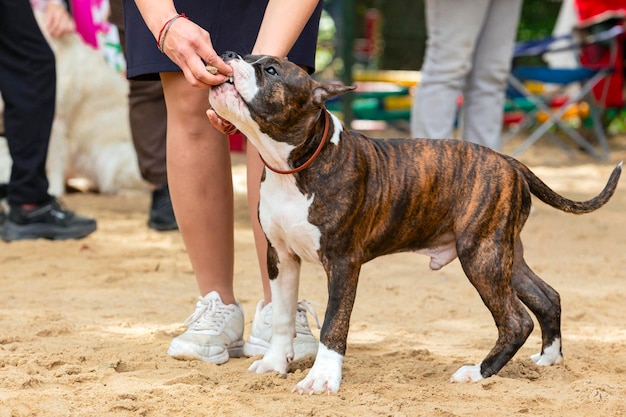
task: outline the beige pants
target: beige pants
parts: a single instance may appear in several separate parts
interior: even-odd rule
[[[503,110],[507,78],[509,74],[514,44],[523,0],[426,0],[426,19],[428,34],[426,54],[421,71],[421,81],[416,91],[412,108],[411,125],[412,136],[440,139],[456,137],[500,150],[502,145],[500,136],[502,128]],[[459,135],[453,136],[457,115],[457,101],[461,96],[463,101],[459,118]]]

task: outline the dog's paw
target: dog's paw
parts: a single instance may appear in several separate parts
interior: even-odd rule
[[[266,362],[262,359],[261,359],[253,362],[253,363],[248,369],[248,371],[253,372],[259,374],[272,372],[275,370],[275,366]]]
[[[563,358],[561,351],[561,346],[560,339],[555,339],[555,341],[548,347],[543,350],[543,352],[535,354],[530,357],[532,361],[536,364],[540,366],[549,366],[557,364],[561,362]]]
[[[463,366],[456,371],[450,379],[450,382],[476,382],[485,378],[480,373],[481,367],[481,363],[471,366]]]
[[[312,368],[306,378],[305,378],[294,386],[292,393],[307,394],[320,394],[325,393],[328,395],[336,393],[340,387],[341,379],[341,375],[330,375],[324,374],[320,375],[313,372]]]
[[[272,372],[276,371],[284,375],[287,373],[288,363],[289,365],[290,359],[285,355],[273,355],[270,349],[263,358],[254,362],[248,369],[249,371],[254,372],[259,374]]]
[[[337,392],[340,386],[342,377],[342,372],[343,356],[336,352],[330,350],[320,343],[316,360],[313,366],[305,378],[294,386],[292,392],[302,394],[332,394]]]

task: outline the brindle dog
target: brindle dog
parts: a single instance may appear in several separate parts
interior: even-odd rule
[[[475,144],[456,140],[405,139],[371,139],[360,133],[347,131],[338,119],[325,110],[325,100],[352,89],[341,85],[320,83],[289,61],[269,56],[248,56],[243,58],[231,53],[225,57],[233,69],[232,80],[210,90],[210,103],[217,114],[234,124],[259,151],[267,166],[261,186],[259,217],[269,243],[268,263],[273,299],[273,337],[267,354],[250,367],[257,372],[279,371],[284,374],[293,356],[292,343],[301,259],[320,264],[327,273],[329,298],[316,361],[304,380],[297,384],[293,391],[313,393],[336,392],[339,387],[349,325],[361,265],[379,256],[404,251],[414,251],[431,256],[430,267],[437,270],[458,257],[464,271],[494,318],[499,339],[479,365],[461,367],[452,377],[452,381],[476,381],[497,373],[515,354],[533,330],[533,322],[525,306],[536,316],[542,332],[542,349],[531,358],[539,365],[552,365],[561,361],[561,311],[559,294],[532,271],[524,260],[520,232],[530,213],[532,194],[548,205],[569,213],[588,213],[604,205],[614,193],[621,173],[621,163],[614,169],[602,193],[588,201],[578,202],[562,197],[551,189],[518,160]]]

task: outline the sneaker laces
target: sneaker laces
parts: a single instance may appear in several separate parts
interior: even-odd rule
[[[192,329],[212,331],[218,333],[222,331],[232,311],[229,307],[215,299],[207,299],[200,298],[200,300],[197,304],[195,311],[182,323]]]
[[[295,320],[296,329],[296,333],[310,333],[306,312],[310,313],[314,318],[318,329],[322,329],[317,315],[310,302],[305,300],[301,300],[297,302],[296,322]]]

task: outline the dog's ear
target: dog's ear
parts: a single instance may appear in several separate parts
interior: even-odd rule
[[[315,104],[319,106],[323,106],[326,100],[333,97],[343,94],[356,88],[355,86],[346,86],[340,83],[322,83],[316,82],[313,87],[313,100]]]

